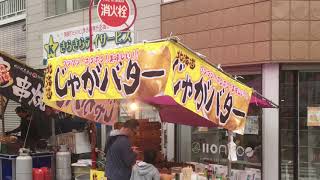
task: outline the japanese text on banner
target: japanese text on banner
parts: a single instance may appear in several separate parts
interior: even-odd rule
[[[160,44],[155,44],[151,50],[145,49],[141,46],[132,46],[125,48],[121,48],[110,51],[100,51],[92,53],[86,53],[69,56],[66,56],[49,61],[45,82],[46,92],[45,99],[52,101],[88,99],[111,99],[134,98],[142,96],[151,97],[165,93],[164,92],[170,65],[170,53],[169,48]]]
[[[244,130],[246,116],[252,92],[252,89],[244,85],[225,74],[203,60],[190,51],[178,44],[170,41],[163,42],[139,44],[111,50],[106,50],[90,53],[86,53],[52,59],[49,63],[48,70],[45,81],[45,101],[79,100],[82,99],[100,99],[149,98],[160,96],[171,96],[177,103],[220,126],[224,127],[231,130],[235,130],[242,134]]]

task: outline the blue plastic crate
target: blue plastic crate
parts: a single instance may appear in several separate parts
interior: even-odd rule
[[[1,175],[1,180],[14,180],[15,178],[15,167],[16,155],[0,154],[0,161],[1,169],[0,167]]]

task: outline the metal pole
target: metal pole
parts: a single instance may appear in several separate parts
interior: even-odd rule
[[[96,169],[96,163],[97,159],[96,150],[96,126],[94,122],[90,122],[90,128],[91,144],[91,153],[92,167],[91,165],[92,169]]]
[[[5,111],[3,105],[3,96],[1,96],[0,101],[1,111],[3,112],[1,112],[2,126],[2,135],[5,135],[5,128],[4,117],[4,113]]]
[[[56,139],[55,126],[55,122],[54,118],[51,118],[51,123],[52,137],[53,144],[52,144],[55,148],[56,146]]]
[[[26,136],[24,141],[23,148],[25,148],[27,141],[28,137],[31,124],[33,120],[34,114],[34,110],[31,115],[31,118],[29,122]],[[31,144],[29,148],[31,149],[33,146],[33,142],[32,145]]]
[[[94,51],[93,50],[92,43],[92,38],[93,34],[92,29],[92,12],[91,14],[92,10],[92,7],[94,3],[94,1],[92,0],[90,0],[89,9],[89,44],[90,52]]]
[[[51,165],[52,169],[51,167],[52,175],[53,179],[55,179],[56,171],[56,159],[55,157],[57,149],[56,150],[57,144],[56,138],[55,127],[55,120],[52,116],[51,118],[51,125],[52,135],[51,133],[52,137],[51,135],[52,139],[52,145],[54,148],[53,147],[54,151],[54,157],[53,155]],[[52,115],[52,114],[50,115],[51,117]]]
[[[227,179],[230,180],[231,174],[232,165],[231,161],[232,163],[231,154],[231,149],[232,148],[228,148],[228,175]],[[228,142],[229,146],[227,147],[230,147],[231,142],[233,142],[233,132],[229,130],[228,131]]]
[[[90,123],[89,127],[90,131],[91,147],[91,155],[92,165],[92,169],[96,169],[96,162],[97,158],[96,149],[96,128],[95,123],[91,122]],[[94,3],[94,1],[92,0],[90,0],[89,9],[89,43],[90,52],[94,51],[93,50],[92,43],[92,38],[93,34],[92,29],[92,7]]]

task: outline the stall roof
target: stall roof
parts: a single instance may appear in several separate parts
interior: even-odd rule
[[[127,99],[140,99],[151,104],[159,105],[160,109],[160,114],[164,121],[181,123],[190,125],[213,126],[219,126],[239,133],[243,133],[246,118],[246,114],[250,103],[265,107],[274,107],[275,104],[261,96],[252,89],[221,70],[220,68],[208,63],[208,62],[183,44],[173,39],[169,39],[142,43],[120,48],[78,54],[50,59],[49,62],[45,80],[45,91],[44,102],[50,106],[56,102],[72,100],[94,100]]]

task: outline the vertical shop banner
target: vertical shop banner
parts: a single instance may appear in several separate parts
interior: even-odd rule
[[[45,81],[45,95],[44,99],[46,103],[50,103],[58,101],[92,99],[113,99],[136,98],[148,98],[166,96],[171,96],[177,103],[220,126],[237,132],[243,134],[247,112],[252,92],[252,89],[231,78],[203,60],[196,55],[179,44],[169,41],[138,44],[126,47],[72,55],[55,58],[50,60],[48,66]]]
[[[43,55],[44,65],[46,65],[47,60],[51,58],[58,57],[62,55],[68,55],[81,52],[89,52],[89,27],[90,26],[86,25],[63,30],[49,33],[43,35]],[[133,35],[134,28],[132,27],[127,31],[123,32],[117,31],[113,31],[109,27],[102,23],[95,23],[92,25],[93,31],[93,48],[97,50],[100,49],[105,49],[114,48],[118,46],[129,45],[134,42],[134,33]]]
[[[29,67],[9,56],[4,53],[0,52],[0,94],[5,97],[19,103],[24,106],[29,107],[32,109],[39,109],[44,112],[45,108],[45,104],[42,100],[43,88],[43,77],[44,77],[43,73],[35,70]]]
[[[320,107],[307,107],[307,126],[320,126]]]
[[[10,56],[0,52],[0,94],[5,97],[12,100],[17,102],[24,106],[28,107],[32,109],[40,109],[41,111],[45,111],[45,105],[43,101],[43,84],[44,74],[29,67]],[[80,100],[76,101],[65,101],[62,103],[56,102],[49,105],[57,110],[84,118],[92,121],[101,123],[111,125],[116,122],[118,114],[119,102],[112,100],[102,100],[104,101],[94,100],[90,101],[86,100]]]

